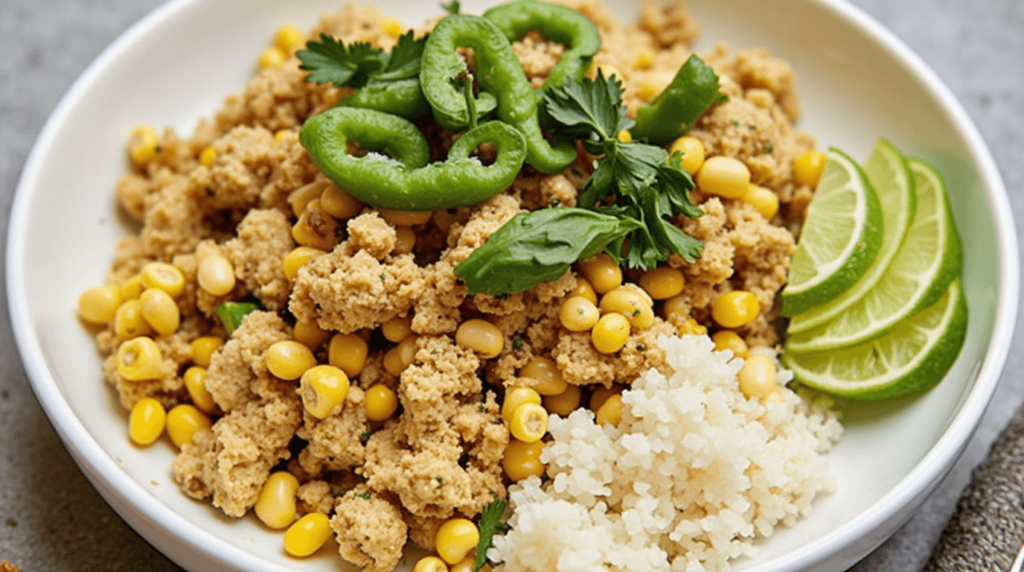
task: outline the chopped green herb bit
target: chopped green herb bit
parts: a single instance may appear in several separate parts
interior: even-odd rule
[[[764,146],[764,151],[766,154],[770,154],[773,152],[774,148],[772,144],[770,143],[765,143]]]
[[[441,7],[445,12],[451,15],[456,15],[460,13],[461,8],[459,0],[453,0],[450,2],[442,2]]]
[[[254,311],[262,309],[259,303],[247,301],[248,302],[223,302],[216,308],[215,312],[222,324],[228,336],[232,334],[234,330],[240,326],[245,316]]]
[[[355,493],[354,496],[364,499],[370,499],[371,497],[371,493],[369,492],[364,492],[360,493]]]
[[[506,526],[501,519],[504,514],[507,502],[496,497],[492,502],[485,506],[481,513],[478,525],[480,537],[474,559],[473,572],[479,572],[487,562],[486,552],[493,546],[493,534],[504,532]]]

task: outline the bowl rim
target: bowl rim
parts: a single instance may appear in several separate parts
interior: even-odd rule
[[[187,564],[170,550],[177,544],[187,543],[191,549],[232,569],[268,569],[268,562],[208,533],[158,500],[130,477],[87,431],[60,391],[36,338],[28,305],[29,297],[17,271],[25,265],[22,254],[30,196],[45,153],[70,113],[71,103],[80,97],[117,58],[121,52],[171,16],[208,0],[172,0],[158,6],[123,31],[83,70],[53,108],[30,151],[17,182],[11,208],[7,235],[5,280],[14,341],[33,392],[65,446],[95,488],[118,513],[149,542],[181,565]],[[997,311],[991,339],[972,388],[934,445],[919,463],[872,507],[835,530],[787,555],[787,568],[807,567],[836,557],[844,547],[895,520],[900,524],[911,516],[905,508],[923,502],[967,446],[993,396],[1009,352],[1018,311],[1020,274],[1017,237],[1008,195],[997,166],[978,129],[953,93],[930,67],[898,37],[862,9],[844,0],[807,0],[820,5],[890,54],[901,66],[929,91],[969,147],[971,161],[978,169],[994,220],[999,252],[999,274]],[[888,533],[869,548],[878,547],[897,527],[891,526]]]

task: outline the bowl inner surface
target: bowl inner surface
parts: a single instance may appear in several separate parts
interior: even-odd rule
[[[19,187],[8,242],[8,287],[15,333],[36,394],[77,461],[106,499],[150,541],[185,567],[284,570],[296,566],[281,550],[280,533],[265,530],[254,518],[231,520],[209,505],[185,498],[171,479],[172,448],[165,440],[150,449],[133,448],[126,436],[126,418],[111,388],[102,381],[100,361],[93,341],[74,315],[79,292],[103,281],[116,241],[132,231],[117,212],[112,189],[126,166],[123,147],[129,129],[136,124],[169,125],[188,135],[199,117],[209,117],[226,95],[242,91],[257,55],[279,25],[288,21],[309,29],[318,14],[339,9],[338,3],[325,0],[179,0],[166,4],[127,32],[92,65],[59,105],[33,151]],[[992,392],[1005,358],[1016,310],[1016,246],[1006,198],[991,158],[964,114],[932,76],[904,52],[892,52],[891,38],[848,6],[823,0],[690,0],[690,8],[703,27],[698,52],[722,39],[735,50],[764,45],[794,66],[805,112],[797,127],[817,135],[819,149],[834,145],[862,160],[882,135],[908,154],[935,163],[945,178],[966,253],[963,282],[970,310],[969,332],[961,357],[943,384],[925,395],[882,404],[847,406],[846,435],[830,456],[838,492],[816,500],[813,513],[791,529],[780,528],[756,558],[738,561],[735,570],[841,570],[882,542],[936,484],[964,446]],[[385,11],[412,26],[439,12],[435,3],[393,0],[382,3]],[[301,566],[310,570],[338,570],[338,557],[327,549]],[[625,0],[605,0],[627,22],[636,18],[635,5]],[[484,2],[463,2],[464,12],[479,13]]]

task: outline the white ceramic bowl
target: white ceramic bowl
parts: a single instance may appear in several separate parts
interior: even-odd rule
[[[134,448],[126,437],[126,416],[100,375],[100,362],[92,340],[75,318],[75,302],[82,289],[102,281],[116,240],[129,232],[114,210],[113,185],[125,166],[122,143],[133,124],[170,125],[189,133],[199,116],[210,116],[226,95],[240,91],[252,69],[254,58],[282,22],[311,27],[317,14],[338,9],[337,0],[173,0],[144,18],[104,51],[67,93],[46,125],[27,162],[15,198],[8,239],[7,287],[17,344],[37,397],[75,460],[108,502],[145,538],[184,567],[196,570],[338,570],[338,559],[330,549],[301,564],[283,555],[279,533],[268,532],[251,517],[234,522],[207,505],[184,497],[170,479],[171,446],[163,444],[147,449]],[[838,0],[690,0],[691,9],[703,27],[699,49],[723,38],[735,48],[766,46],[796,67],[805,113],[798,127],[818,135],[820,147],[837,146],[863,159],[881,135],[908,153],[936,164],[946,179],[966,252],[963,282],[970,309],[969,331],[962,354],[943,384],[923,396],[883,404],[852,406],[847,411],[845,437],[830,457],[839,492],[818,500],[812,516],[764,541],[759,557],[738,562],[737,571],[824,571],[845,569],[877,546],[902,524],[938,483],[964,449],[993,392],[1006,358],[1017,308],[1019,271],[1010,206],[993,160],[968,116],[938,79],[908,48],[862,12]],[[386,11],[413,25],[436,12],[438,2],[380,0]],[[607,0],[625,21],[635,18],[635,4],[627,0]],[[467,1],[465,11],[479,13],[483,2]]]

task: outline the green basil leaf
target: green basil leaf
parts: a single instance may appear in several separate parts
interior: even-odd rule
[[[572,263],[599,253],[613,240],[641,227],[641,223],[633,219],[623,219],[580,208],[549,208],[536,211],[519,213],[489,237],[487,241],[454,269],[454,273],[466,283],[470,294],[485,293],[493,295],[501,295],[524,291],[542,282],[556,280],[566,272]]]

